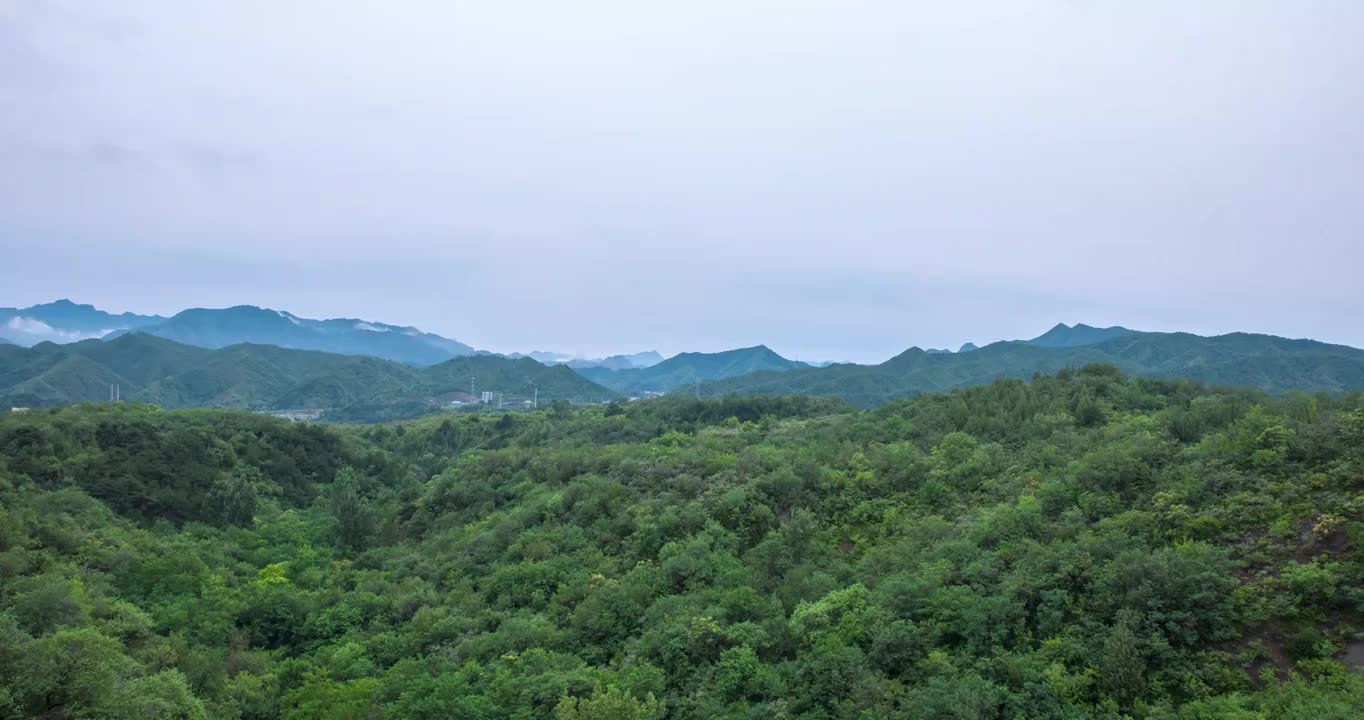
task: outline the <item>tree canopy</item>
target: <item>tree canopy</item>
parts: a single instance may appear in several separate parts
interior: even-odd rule
[[[1323,720],[1358,718],[1364,695],[1357,661],[1364,648],[1364,396],[1289,396],[1128,377],[1109,365],[898,400],[862,412],[830,399],[787,397],[662,400],[495,415],[455,415],[364,427],[295,424],[234,410],[162,410],[129,403],[0,414],[0,718],[449,718],[474,719],[930,718],[955,719],[1070,718]]]

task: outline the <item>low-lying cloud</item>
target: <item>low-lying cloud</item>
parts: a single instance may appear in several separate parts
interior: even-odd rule
[[[60,343],[66,343],[103,337],[114,331],[114,329],[107,329],[91,332],[58,329],[38,319],[24,316],[13,316],[4,325],[4,338],[25,346],[45,341]]]

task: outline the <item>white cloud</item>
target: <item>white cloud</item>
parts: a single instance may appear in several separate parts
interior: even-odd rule
[[[38,319],[25,316],[14,316],[6,324],[7,329],[19,335],[9,334],[10,338],[15,340],[30,339],[32,343],[47,341],[59,343],[67,343],[103,337],[114,330],[105,329],[94,332],[86,332],[58,329]]]

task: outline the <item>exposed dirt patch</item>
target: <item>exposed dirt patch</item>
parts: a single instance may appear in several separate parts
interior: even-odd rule
[[[1290,537],[1277,540],[1269,536],[1267,530],[1259,529],[1247,532],[1236,545],[1236,555],[1244,560],[1244,565],[1237,570],[1237,575],[1243,583],[1252,582],[1268,577],[1279,577],[1283,563],[1291,560],[1301,564],[1307,564],[1318,558],[1337,559],[1350,549],[1350,541],[1343,522],[1334,517],[1315,514],[1299,518],[1292,523],[1295,533]]]
[[[1284,648],[1284,642],[1280,629],[1270,626],[1260,626],[1249,631],[1246,636],[1233,646],[1233,651],[1242,657],[1250,659],[1246,668],[1254,682],[1262,687],[1271,683],[1280,683],[1286,681],[1293,665]]]
[[[1347,645],[1340,659],[1345,664],[1357,668],[1364,668],[1364,638],[1353,642]]]

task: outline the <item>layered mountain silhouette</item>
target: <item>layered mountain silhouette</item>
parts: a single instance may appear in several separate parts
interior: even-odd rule
[[[118,331],[147,326],[166,320],[160,316],[129,313],[111,314],[87,304],[77,304],[65,298],[54,302],[22,308],[0,308],[0,339],[17,345],[30,346],[44,341],[62,343],[102,337]]]
[[[810,366],[803,363],[785,358],[763,345],[714,353],[687,352],[679,354],[650,367],[618,370],[602,367],[582,368],[577,371],[597,383],[622,393],[633,395],[650,392],[661,392],[700,381],[723,379],[761,371],[782,371]]]
[[[1094,363],[1109,363],[1137,376],[1198,379],[1213,384],[1257,387],[1275,393],[1293,390],[1334,393],[1364,388],[1364,350],[1314,341],[1244,333],[1207,337],[1183,333],[1136,332],[1119,328],[1058,327],[1033,341],[1004,341],[963,353],[930,353],[914,347],[878,365],[836,365],[827,367],[758,372],[702,384],[699,389],[703,395],[766,395],[791,393],[840,396],[859,406],[872,406],[896,397],[990,382],[1002,378],[1029,378],[1035,373],[1050,373]]]
[[[630,354],[621,354],[598,358],[581,358],[561,353],[542,351],[534,351],[526,354],[512,353],[506,356],[511,358],[528,357],[546,365],[557,364],[567,365],[572,368],[606,368],[615,370],[650,367],[664,360],[663,356],[656,351],[648,351]]]
[[[316,408],[329,410],[332,417],[358,420],[405,416],[426,411],[460,393],[483,390],[531,395],[536,387],[545,399],[595,400],[669,392],[752,395],[788,394],[837,395],[863,407],[908,395],[1107,362],[1138,376],[1194,378],[1216,384],[1253,386],[1269,391],[1339,392],[1364,388],[1364,350],[1312,341],[1243,333],[1212,337],[1063,323],[1030,340],[1000,341],[981,348],[967,342],[957,351],[912,348],[876,366],[841,363],[817,366],[785,358],[762,345],[714,353],[685,352],[664,360],[656,351],[589,359],[537,352],[528,357],[496,355],[414,328],[353,319],[315,320],[256,306],[187,310],[170,317],[110,313],[62,299],[35,307],[0,309],[0,404],[41,407],[107,398],[110,384],[122,387],[122,397],[173,407],[208,406],[260,409]]]
[[[351,318],[319,320],[303,318],[288,312],[248,305],[218,309],[192,308],[168,317],[127,313],[116,315],[67,300],[24,308],[0,308],[0,338],[28,347],[41,342],[67,343],[96,338],[113,339],[134,330],[191,345],[212,349],[248,343],[350,355],[363,355],[415,365],[432,365],[452,358],[474,354],[478,351],[464,343],[413,328]]]
[[[664,357],[656,351],[646,351],[637,353],[616,355],[593,359],[574,359],[564,363],[573,368],[600,367],[615,370],[620,370],[652,367],[664,361]]]
[[[410,327],[352,318],[318,320],[300,317],[290,312],[248,305],[217,309],[200,308],[188,309],[169,317],[125,313],[117,315],[66,300],[23,308],[0,308],[0,341],[29,347],[41,342],[68,343],[94,338],[113,339],[135,330],[186,344],[212,349],[247,343],[342,354],[368,356],[421,366],[432,365],[452,358],[477,354],[498,355],[478,350],[462,342]],[[512,359],[528,357],[546,365],[563,364],[575,368],[603,367],[613,369],[645,368],[661,362],[664,357],[655,351],[596,358],[582,358],[556,353],[538,351],[526,354],[515,353],[505,356]]]
[[[466,344],[413,328],[349,318],[320,320],[302,318],[288,312],[246,305],[220,309],[192,309],[183,311],[164,321],[137,328],[142,332],[187,344],[207,348],[220,348],[242,343],[265,344],[291,349],[312,350],[347,355],[363,355],[415,365],[432,365],[455,357],[473,355],[476,351]]]
[[[90,340],[64,345],[43,342],[28,349],[12,345],[0,346],[0,406],[44,407],[108,399],[110,385],[118,385],[122,399],[148,402],[167,407],[221,407],[259,410],[314,409],[329,411],[334,418],[362,420],[409,416],[428,412],[456,397],[468,400],[469,393],[494,392],[500,397],[530,398],[537,393],[541,401],[564,400],[593,402],[616,398],[616,394],[561,366],[548,367],[529,359],[516,360],[490,355],[462,356],[423,368],[371,357],[288,349],[270,345],[238,344],[219,349],[198,348],[137,331],[106,341]]]

